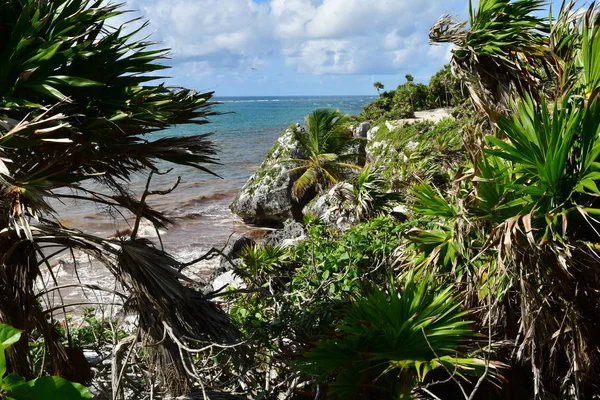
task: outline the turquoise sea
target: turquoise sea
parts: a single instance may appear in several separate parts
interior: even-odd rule
[[[303,122],[304,117],[316,108],[335,108],[352,115],[358,114],[364,105],[376,98],[368,96],[340,96],[324,97],[309,96],[305,97],[215,97],[220,103],[213,108],[222,114],[210,118],[211,123],[200,126],[176,126],[165,131],[153,134],[159,136],[176,136],[203,133],[212,133],[211,140],[217,145],[219,164],[209,168],[221,177],[214,177],[190,167],[164,165],[164,169],[173,168],[169,174],[155,177],[152,182],[155,189],[168,189],[180,175],[181,182],[175,191],[166,196],[155,196],[149,203],[154,207],[167,212],[174,222],[173,226],[161,235],[165,247],[180,260],[189,261],[213,247],[221,248],[233,231],[251,234],[258,232],[255,228],[246,225],[230,213],[228,206],[244,184],[261,163],[276,140],[289,125]],[[63,221],[68,225],[101,235],[113,235],[116,230],[127,228],[127,224],[118,219],[113,219],[103,210],[80,204],[75,207],[67,204],[68,210],[60,214],[70,216]],[[129,184],[132,191],[140,193],[147,177],[141,174]],[[150,237],[156,235],[151,227],[146,227],[142,230]]]
[[[200,132],[213,132],[211,139],[218,147],[221,165],[212,169],[226,180],[248,179],[248,168],[255,167],[260,164],[274,142],[289,125],[297,123],[303,124],[304,117],[316,108],[335,108],[353,116],[360,112],[363,106],[375,98],[366,96],[320,97],[308,97],[216,97],[215,101],[222,102],[213,109],[223,114],[209,118],[211,123],[200,127],[188,126],[180,126],[164,131],[164,135],[182,135]]]

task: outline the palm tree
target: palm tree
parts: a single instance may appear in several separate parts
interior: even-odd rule
[[[600,128],[600,24],[597,7],[573,13],[573,4],[564,4],[555,20],[544,22],[532,14],[541,3],[533,0],[514,1],[484,0],[471,20],[469,32],[446,24],[446,30],[433,30],[434,34],[458,40],[453,62],[471,85],[470,91],[476,103],[486,110],[497,127],[497,135],[488,135],[477,157],[472,156],[473,173],[465,196],[459,194],[452,207],[439,195],[420,186],[415,211],[444,219],[455,253],[461,252],[459,260],[473,260],[465,265],[470,271],[469,284],[486,293],[496,292],[499,306],[492,323],[518,351],[511,361],[513,368],[530,368],[533,398],[588,398],[598,395],[597,372],[600,367],[600,330],[598,326],[600,297],[598,293],[600,262],[599,184]],[[427,256],[431,259],[440,259],[441,240]],[[537,27],[550,27],[547,36],[538,36]],[[492,88],[497,86],[508,89],[499,98]],[[498,68],[485,73],[485,64],[493,61]],[[502,108],[492,108],[495,100]]]
[[[328,382],[328,393],[338,398],[350,399],[357,398],[373,399],[377,398],[400,399],[413,398],[411,393],[415,387],[424,383],[429,372],[437,368],[452,371],[458,377],[466,379],[467,375],[480,376],[486,367],[486,360],[458,347],[476,334],[471,327],[472,323],[465,319],[467,313],[461,310],[461,301],[455,297],[453,288],[436,286],[431,275],[418,276],[410,272],[403,281],[402,291],[392,288],[389,293],[377,288],[369,288],[364,296],[360,296],[343,310],[337,329],[315,345],[299,363],[301,369],[317,376],[317,381]],[[501,364],[487,360],[490,375],[494,376]]]
[[[295,129],[294,134],[307,158],[287,160],[300,165],[289,170],[289,174],[302,173],[295,181],[293,185],[293,194],[298,200],[309,187],[316,187],[318,191],[322,191],[325,187],[337,183],[343,176],[345,170],[358,170],[362,168],[357,163],[361,157],[358,151],[358,143],[360,139],[353,138],[351,133],[347,132],[345,125],[349,117],[338,110],[322,109],[316,109],[305,118],[306,129]]]
[[[378,94],[381,98],[381,96],[380,90],[382,90],[384,89],[384,85],[379,81],[377,81],[373,83],[373,85],[378,92]]]
[[[547,50],[550,25],[540,17],[533,15],[546,3],[542,0],[480,0],[476,10],[469,1],[470,17],[468,21],[459,22],[449,15],[443,16],[430,30],[430,43],[451,43],[455,45],[451,63],[459,78],[465,82],[476,105],[483,110],[495,121],[499,115],[507,115],[511,96],[535,91],[541,81],[542,64],[551,58]]]
[[[170,220],[145,204],[146,197],[152,194],[148,189],[139,200],[125,188],[134,173],[149,172],[148,185],[159,160],[194,167],[209,174],[206,164],[215,163],[213,144],[203,135],[152,139],[144,135],[177,124],[206,124],[208,116],[214,115],[210,93],[199,94],[190,90],[146,83],[161,78],[150,73],[166,69],[159,62],[167,56],[167,49],[157,49],[153,42],[132,40],[145,25],[127,34],[124,26],[110,28],[109,18],[124,14],[119,6],[91,0],[6,0],[0,6],[0,64],[0,268],[0,321],[24,331],[21,340],[6,351],[8,369],[29,378],[33,375],[28,355],[28,339],[34,330],[43,334],[47,359],[54,374],[72,379],[78,372],[52,320],[46,319],[52,313],[41,308],[38,299],[46,293],[36,291],[34,283],[46,267],[52,275],[48,258],[55,253],[79,251],[89,254],[114,275],[127,291],[124,301],[127,309],[138,314],[138,337],[157,344],[144,353],[155,367],[156,377],[171,394],[183,394],[191,389],[190,358],[181,346],[192,341],[235,342],[237,334],[222,311],[192,288],[182,285],[188,279],[179,272],[184,266],[152,243],[136,236],[142,217],[158,227],[168,226]],[[51,204],[52,200],[74,199],[98,205],[120,213],[129,212],[137,217],[128,236],[106,239],[63,226]]]

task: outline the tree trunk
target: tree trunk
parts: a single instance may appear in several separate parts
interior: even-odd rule
[[[38,304],[33,292],[33,287],[38,271],[34,245],[30,241],[21,239],[12,234],[8,239],[0,241],[0,254],[2,254],[2,263],[0,267],[0,322],[7,324],[23,331],[19,341],[6,350],[7,373],[15,372],[23,376],[27,379],[33,379],[33,374],[29,360],[28,335],[30,328],[29,320],[32,312]]]

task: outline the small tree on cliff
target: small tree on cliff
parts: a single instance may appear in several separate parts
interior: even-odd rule
[[[53,374],[76,380],[81,370],[55,325],[38,301],[51,287],[40,293],[34,283],[47,266],[51,274],[49,256],[63,251],[87,253],[104,265],[126,289],[125,302],[128,309],[138,314],[138,337],[155,344],[143,353],[155,368],[153,375],[168,393],[179,395],[189,392],[191,385],[189,372],[192,359],[181,347],[190,340],[234,343],[237,334],[222,311],[198,292],[182,284],[181,263],[148,241],[137,237],[140,219],[144,218],[156,227],[164,227],[170,223],[165,215],[145,205],[145,198],[152,193],[147,190],[140,201],[126,189],[132,174],[144,171],[158,172],[157,159],[209,171],[204,165],[215,162],[213,146],[204,135],[151,139],[143,135],[177,124],[204,124],[211,114],[211,93],[199,94],[189,90],[144,83],[158,79],[148,73],[166,68],[158,63],[168,52],[151,46],[155,43],[131,40],[138,31],[126,34],[123,26],[113,29],[106,24],[107,19],[124,13],[118,7],[101,1],[77,0],[6,0],[0,6],[0,191],[0,322],[9,324],[23,331],[21,340],[6,351],[8,370],[29,378],[33,375],[28,352],[28,337],[34,329],[43,335],[47,362]],[[62,224],[48,200],[74,199],[137,217],[129,236],[109,239],[88,234]]]
[[[381,82],[377,81],[373,83],[374,88],[378,91],[378,95],[381,97],[380,89],[381,90],[385,89],[384,88],[384,86]]]
[[[352,137],[352,134],[347,131],[345,124],[349,117],[338,110],[322,109],[316,109],[305,118],[306,130],[298,129],[294,131],[295,138],[300,144],[307,157],[303,159],[294,159],[290,161],[301,165],[291,169],[289,173],[302,173],[293,185],[293,193],[296,198],[300,198],[309,187],[316,187],[319,192],[326,187],[336,183],[342,178],[344,170],[350,169],[358,170],[363,168],[356,163],[360,157],[357,151],[357,144],[359,140]]]

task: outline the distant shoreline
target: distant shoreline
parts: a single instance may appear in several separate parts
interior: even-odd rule
[[[214,96],[211,100],[218,101],[222,101],[242,99],[247,100],[264,99],[268,100],[275,99],[305,99],[316,98],[320,99],[331,98],[356,98],[375,99],[379,97],[376,95],[284,95],[280,96]]]

